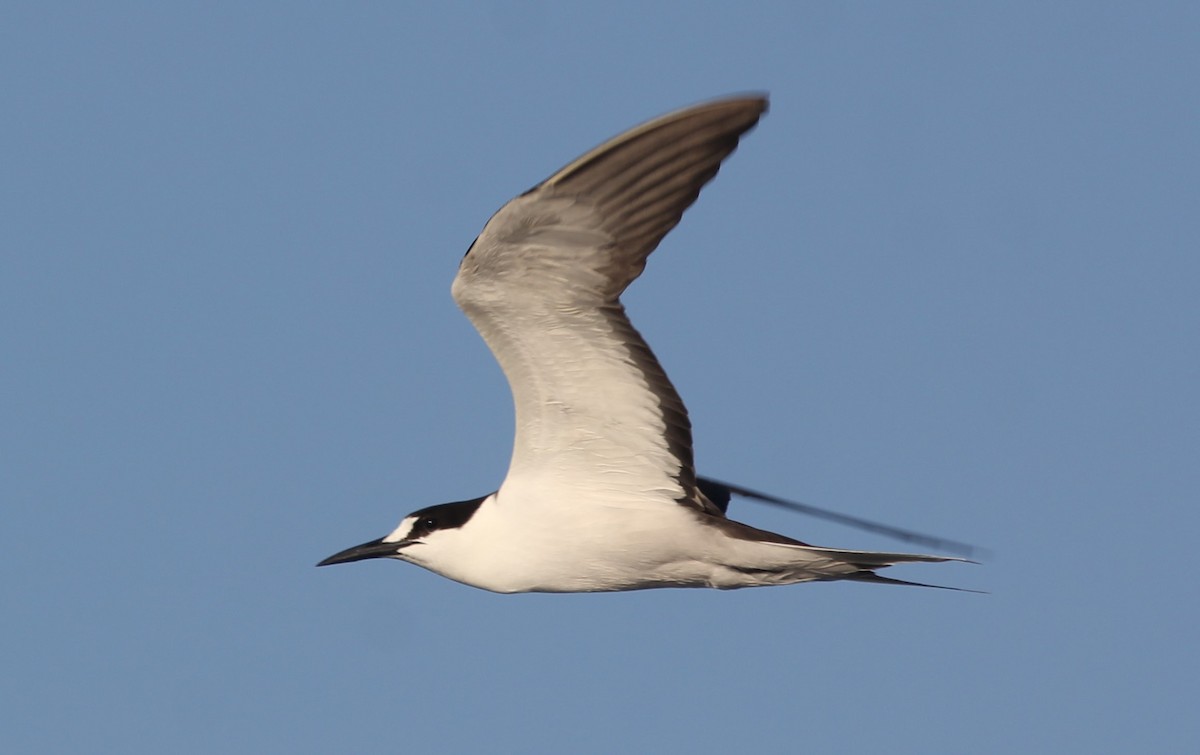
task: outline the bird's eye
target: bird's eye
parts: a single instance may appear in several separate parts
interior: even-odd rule
[[[418,526],[423,529],[430,530],[435,529],[437,524],[437,520],[432,517],[426,517],[419,521]]]

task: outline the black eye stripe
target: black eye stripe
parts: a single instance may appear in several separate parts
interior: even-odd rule
[[[442,504],[417,511],[410,515],[416,519],[408,538],[417,539],[437,530],[459,528],[471,518],[482,503],[489,496],[483,496],[479,498],[465,501]]]

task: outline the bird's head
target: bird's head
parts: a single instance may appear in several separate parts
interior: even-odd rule
[[[437,551],[452,544],[461,529],[488,496],[472,500],[434,505],[414,512],[405,517],[393,532],[381,538],[343,550],[319,562],[316,566],[322,566],[378,558],[393,558],[429,567]]]

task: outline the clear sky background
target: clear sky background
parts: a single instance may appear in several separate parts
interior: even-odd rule
[[[1200,603],[1194,569],[1200,462],[1200,12],[1196,3],[438,3],[12,3],[0,10],[0,538],[5,566],[0,585],[0,749],[6,753],[659,752],[1119,753],[1200,751]],[[494,209],[600,141],[647,118],[715,95],[769,90],[773,108],[662,246],[625,300],[690,407],[702,472],[819,505],[990,547],[985,564],[898,567],[892,575],[992,591],[987,595],[840,583],[756,590],[497,596],[391,561],[314,569],[323,556],[386,533],[411,509],[491,492],[502,480],[511,446],[511,403],[499,369],[448,293],[460,257]],[[892,541],[742,502],[737,517],[823,545],[896,549]]]

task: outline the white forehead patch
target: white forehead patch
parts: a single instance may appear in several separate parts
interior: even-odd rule
[[[409,516],[404,518],[393,532],[383,538],[383,542],[389,543],[398,542],[406,538],[411,532],[417,520],[415,516]]]

